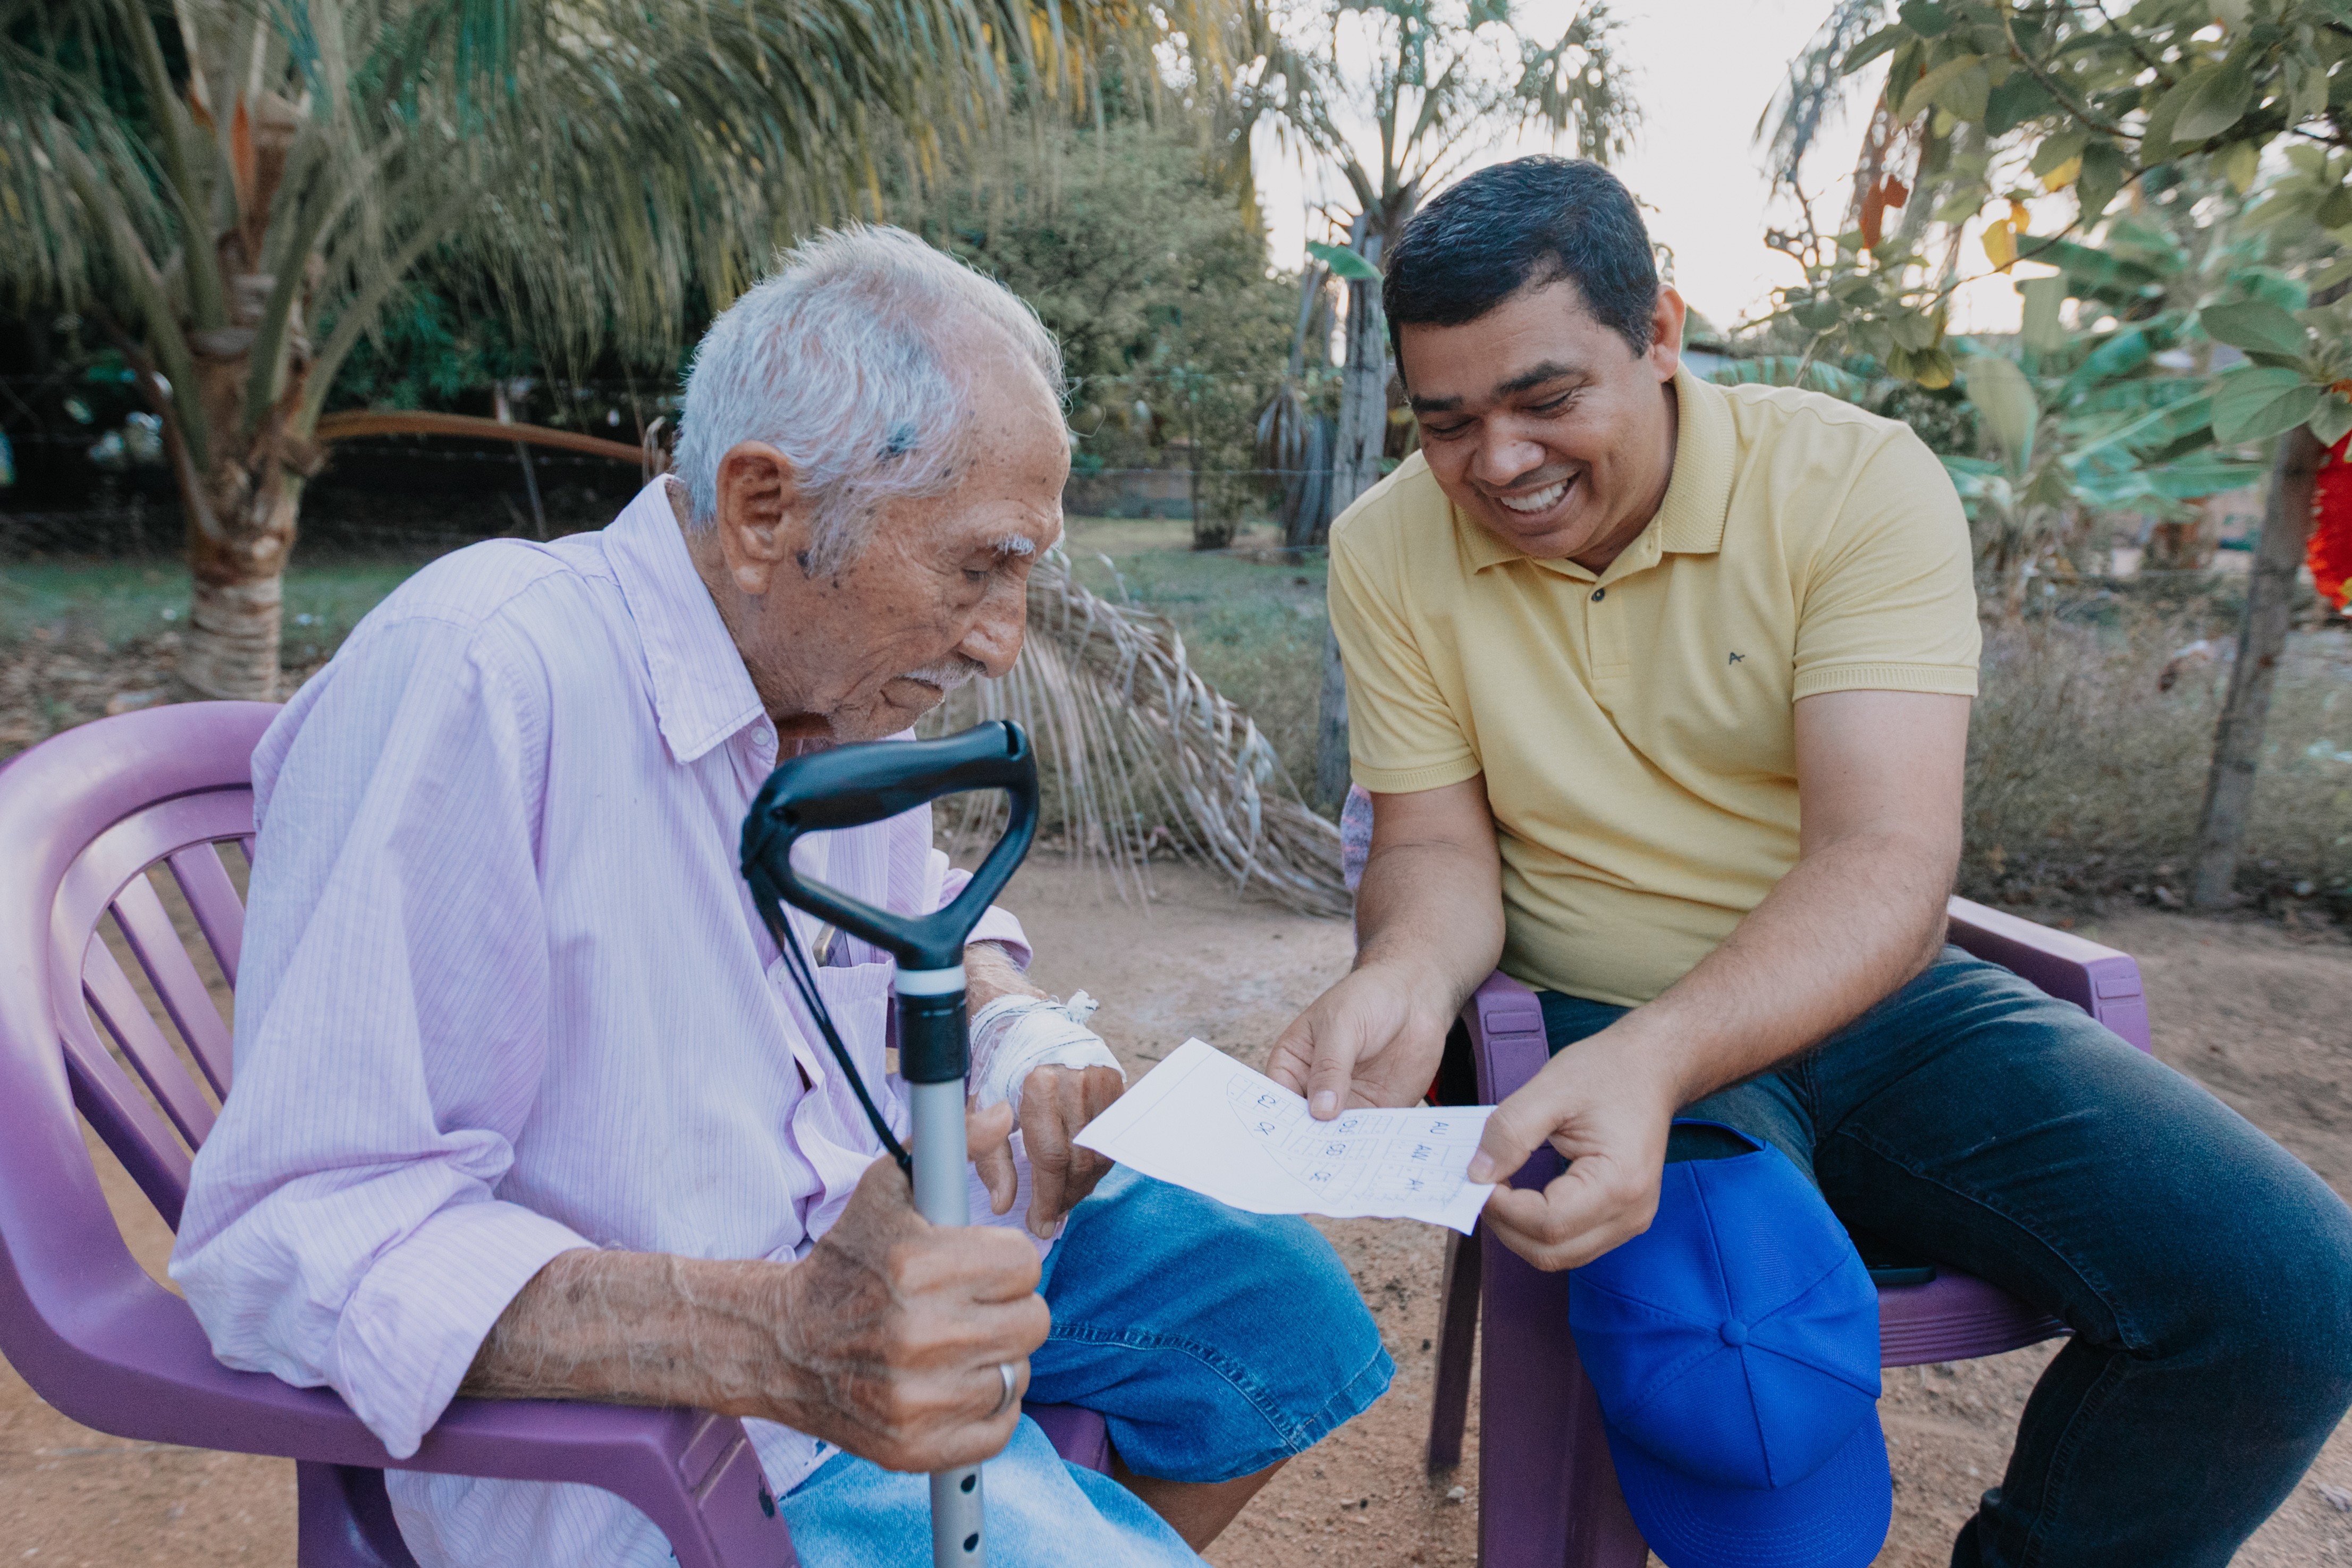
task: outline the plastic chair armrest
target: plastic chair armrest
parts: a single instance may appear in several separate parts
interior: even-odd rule
[[[1024,1403],[1024,1413],[1037,1424],[1063,1459],[1106,1476],[1112,1474],[1110,1445],[1106,1418],[1096,1411],[1074,1405]]]
[[[635,1505],[663,1531],[681,1568],[794,1568],[798,1561],[758,1457],[740,1420],[703,1411],[675,1408],[632,1408],[566,1402],[459,1400],[452,1404],[415,1456],[396,1468],[516,1479],[597,1485]]]
[[[2011,971],[2048,994],[2080,1006],[2100,1023],[2144,1052],[2150,1049],[2149,1018],[2141,975],[2136,962],[2128,953],[1957,897],[1948,900],[1948,941],[1976,956]]]
[[[136,1439],[346,1466],[593,1485],[614,1492],[644,1512],[663,1531],[681,1568],[789,1568],[797,1563],[773,1497],[740,1421],[701,1411],[539,1401],[455,1400],[413,1457],[395,1460],[332,1390],[299,1388],[268,1375],[223,1367],[185,1302],[142,1279],[93,1312],[86,1302],[64,1333],[12,1335],[9,1358],[34,1388],[66,1415],[97,1429]],[[19,1328],[43,1324],[0,1270],[0,1316],[16,1316]]]
[[[1465,1005],[1461,1015],[1473,1047],[1481,1103],[1496,1104],[1532,1079],[1549,1058],[1540,1005],[1531,989],[1498,971],[1483,982]]]

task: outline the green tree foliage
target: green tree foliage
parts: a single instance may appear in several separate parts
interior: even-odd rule
[[[454,300],[446,279],[419,279],[401,290],[380,312],[375,331],[357,343],[340,369],[330,402],[342,405],[392,409],[451,408],[471,395],[486,394],[494,384],[537,378],[545,372],[544,361],[515,335],[510,316],[503,311],[470,312]]]
[[[1885,65],[1856,177],[1851,222],[1833,239],[1810,233],[1784,245],[1806,268],[1784,306],[1821,348],[1845,345],[1876,353],[1922,385],[1948,384],[1958,370],[1945,342],[1945,303],[1960,278],[1960,224],[1999,200],[2010,205],[1981,228],[1985,262],[2002,272],[2021,259],[2058,263],[2068,291],[2110,308],[2125,322],[2185,307],[2175,334],[2239,351],[2231,365],[2200,348],[2191,353],[2205,441],[2231,446],[2279,438],[2268,510],[2250,584],[2246,624],[2218,729],[2191,899],[2209,907],[2230,900],[2321,452],[2352,429],[2352,315],[2335,302],[2352,275],[2338,252],[2352,226],[2351,19],[2338,0],[2147,0],[2115,7],[2059,0],[1838,0],[1814,47],[1791,72],[1773,140],[1789,180],[1822,111],[1865,68]],[[2138,208],[2179,189],[2255,195],[2266,167],[2286,166],[2245,216],[2285,272],[2266,279],[2191,273],[2204,296],[2185,301],[2150,263],[2145,238],[2108,216],[2126,191]],[[2072,194],[2074,216],[2035,235],[2024,204],[2039,194]],[[2193,416],[2169,404],[2139,416],[2167,426]],[[1929,259],[1935,226],[1944,226],[1940,259]],[[2187,455],[2167,444],[2151,461]]]
[[[1777,237],[1806,268],[1806,283],[1785,291],[1783,305],[1822,350],[1857,349],[1925,385],[1948,384],[1956,370],[1943,342],[1948,293],[1963,279],[1958,225],[1993,206],[1983,230],[1985,268],[2007,272],[2019,259],[2060,264],[2077,295],[2132,313],[2149,300],[2196,308],[2128,252],[2144,239],[2108,228],[2109,211],[2128,193],[2141,212],[2172,190],[2194,194],[2192,221],[2163,224],[2173,245],[2253,191],[2273,149],[2293,166],[2247,216],[2319,289],[2352,277],[2352,265],[2333,262],[2334,243],[2352,226],[2352,137],[2341,116],[2352,98],[2352,28],[2331,0],[2147,0],[2116,9],[2035,0],[1843,0],[1791,75],[1771,137],[1780,173],[1792,183],[1827,105],[1884,62],[1849,225],[1834,236]],[[2264,438],[2309,421],[2326,442],[2352,428],[2352,402],[2334,390],[2352,358],[2352,322],[2326,310],[2307,314],[2292,342],[2269,315],[2225,312],[2200,330],[2262,360],[2224,373],[2237,383],[2215,388],[2218,439],[2230,443]],[[2062,191],[2075,197],[2072,218],[2032,234],[2023,202]]]
[[[1234,471],[1251,467],[1251,416],[1282,374],[1297,281],[1269,274],[1265,235],[1202,148],[1193,125],[1128,120],[1007,137],[976,152],[923,193],[892,202],[892,216],[1002,281],[1031,304],[1064,345],[1082,468],[1154,460],[1170,441],[1182,440],[1195,472],[1195,536],[1208,546],[1227,543],[1255,486]]]

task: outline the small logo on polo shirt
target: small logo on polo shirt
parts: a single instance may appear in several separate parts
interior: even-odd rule
[[[1727,663],[1734,664],[1743,661],[1746,656],[1738,652],[1729,652]]]

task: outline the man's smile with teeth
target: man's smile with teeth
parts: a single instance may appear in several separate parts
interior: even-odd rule
[[[1532,513],[1546,510],[1558,502],[1573,481],[1572,475],[1538,491],[1522,496],[1496,498],[1503,507],[1517,512]]]

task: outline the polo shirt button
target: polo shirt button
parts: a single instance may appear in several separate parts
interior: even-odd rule
[[[1591,595],[1592,602],[1601,602],[1605,596],[1605,588],[1596,588]]]

